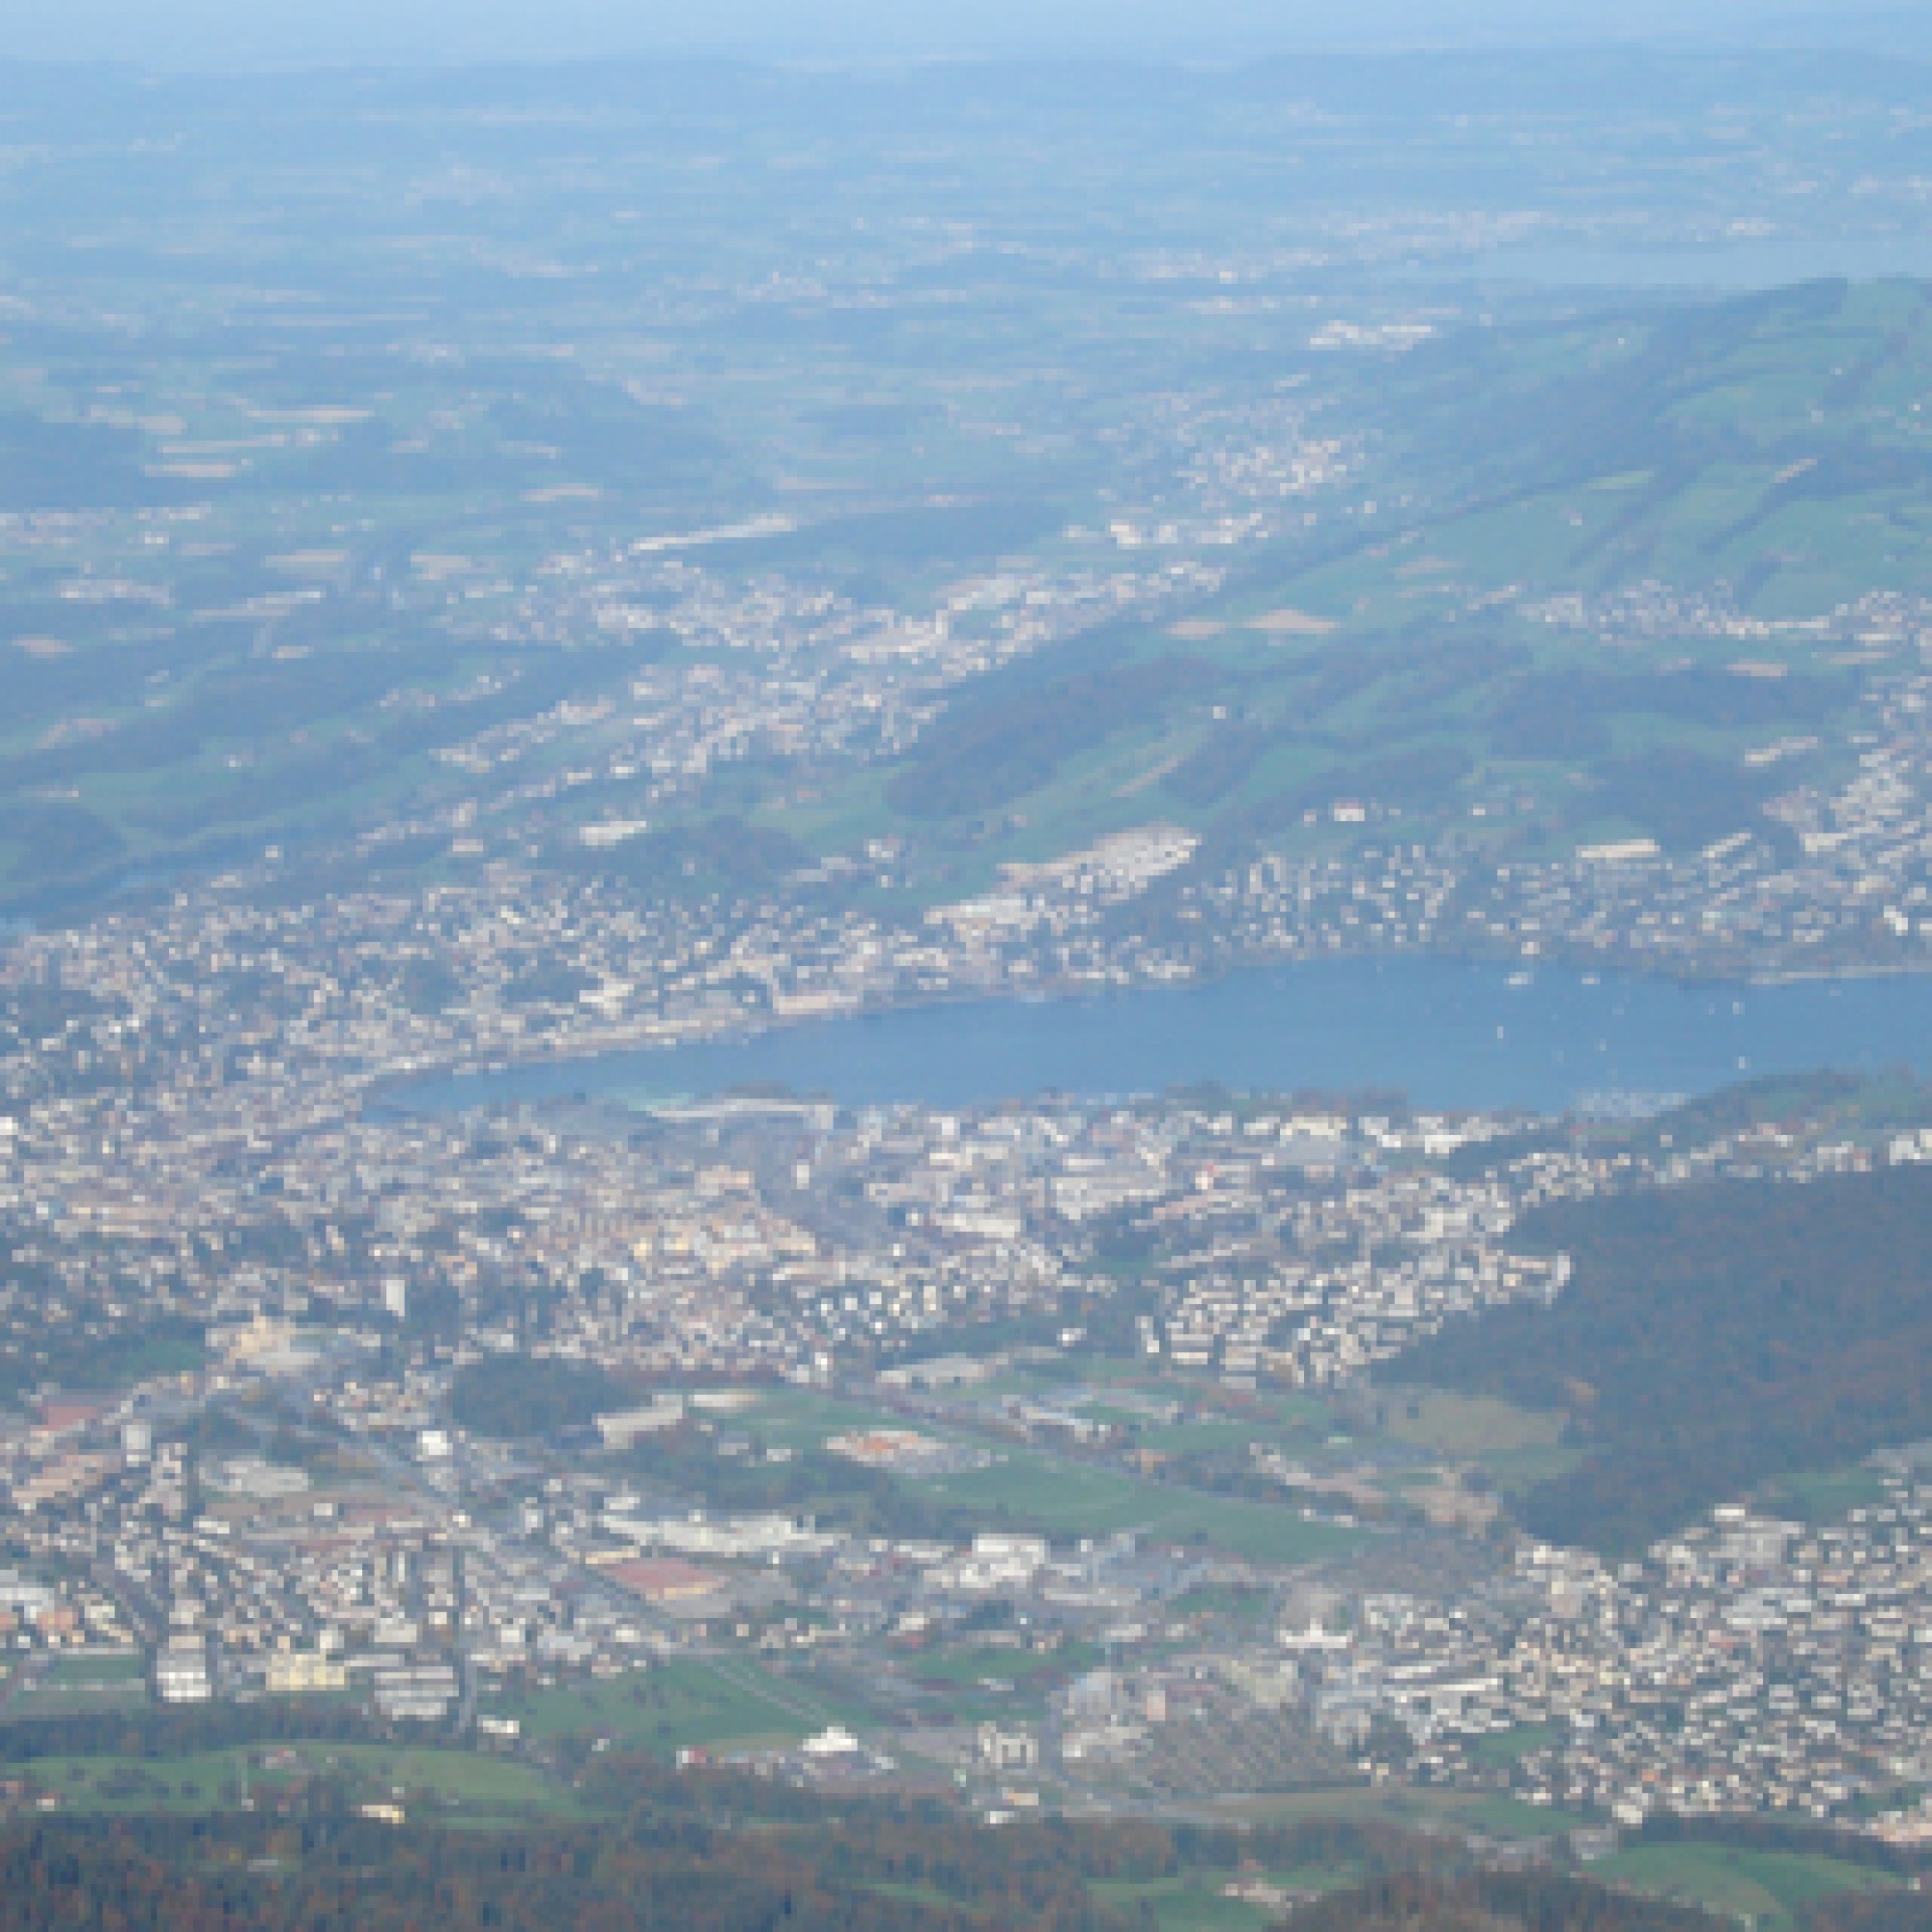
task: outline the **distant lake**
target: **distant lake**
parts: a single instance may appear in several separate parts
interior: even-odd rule
[[[1036,1002],[1009,999],[933,1006],[783,1027],[743,1042],[630,1052],[397,1085],[384,1101],[429,1112],[580,1095],[635,1107],[764,1082],[858,1105],[906,1100],[954,1106],[1053,1091],[1088,1095],[1150,1092],[1206,1079],[1251,1090],[1399,1088],[1423,1106],[1565,1109],[1600,1095],[1696,1094],[1753,1075],[1829,1067],[1868,1070],[1901,1063],[1932,1066],[1932,975],[1691,987],[1668,980],[1590,976],[1548,967],[1526,976],[1499,965],[1414,956],[1378,961],[1326,961],[1245,970],[1202,985]]]

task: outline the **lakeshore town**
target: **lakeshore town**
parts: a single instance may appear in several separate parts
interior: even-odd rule
[[[1158,619],[1216,587],[1206,564],[969,581],[926,619],[881,624],[824,591],[735,590],[656,553],[574,565],[525,627],[670,628],[693,651],[639,669],[622,702],[572,700],[488,726],[438,754],[473,791],[357,834],[344,877],[427,839],[452,861],[435,882],[306,887],[282,854],[6,947],[0,1086],[0,1353],[19,1393],[0,1425],[0,1717],[314,1700],[512,1756],[536,1750],[531,1698],[578,1682],[665,1682],[694,1662],[764,1710],[753,1744],[683,1743],[788,1776],[961,1791],[982,1809],[1182,1806],[1219,1794],[1383,1782],[1499,1792],[1614,1830],[1656,1812],[1779,1808],[1911,1837],[1932,1821],[1873,1797],[1932,1782],[1920,1743],[1932,1686],[1932,1549],[1918,1463],[1902,1451],[1832,1520],[1789,1521],[1732,1504],[1621,1565],[1514,1532],[1481,1459],[1430,1404],[1381,1395],[1374,1373],[1447,1323],[1565,1292],[1570,1261],[1511,1238],[1541,1205],[1732,1176],[1805,1180],[1925,1160],[1924,1129],[1788,1122],[1665,1147],[1511,1114],[1418,1111],[1392,1096],[1039,1098],[957,1110],[748,1094],[634,1113],[578,1101],[420,1112],[386,1097],[396,1079],[692,1043],[935,999],[1187,982],[1245,962],[1432,952],[1703,975],[1914,970],[1932,965],[1932,612],[1874,598],[1804,629],[1869,669],[1843,780],[1773,797],[1764,825],[1681,856],[1635,838],[1490,867],[1476,832],[1534,806],[1509,788],[1468,804],[1470,831],[1410,831],[1398,804],[1350,794],[1307,808],[1302,846],[1222,868],[1195,833],[1157,818],[1001,872],[990,890],[922,903],[918,850],[890,836],[757,886],[681,895],[555,862],[522,831],[592,780],[628,784],[653,817],[738,760],[890,754],[931,722],[951,685],[1114,614]],[[1768,628],[1659,590],[1524,612],[1552,627],[1767,646]],[[518,1412],[518,1376],[607,1396],[568,1415]],[[568,834],[581,852],[622,852],[647,821],[592,816]],[[1560,1452],[1560,1419],[1509,1417],[1525,1456]],[[1293,495],[1343,456],[1322,445],[1273,480]],[[720,669],[715,647],[755,646],[756,671]],[[1808,749],[1774,737],[1753,754],[1768,770]]]
[[[449,1055],[452,1024],[356,995],[347,949],[383,950],[373,908],[294,922],[231,907],[211,931],[185,896],[164,918],[20,942],[0,1192],[14,1260],[0,1314],[8,1355],[41,1365],[0,1437],[7,1562],[0,1564],[1,1715],[299,1700],[357,1703],[392,1724],[520,1753],[530,1696],[572,1682],[649,1681],[691,1663],[760,1687],[772,1740],[727,1752],[781,1775],[961,1791],[983,1809],[1183,1804],[1212,1794],[1392,1780],[1511,1793],[1613,1828],[1657,1812],[1776,1806],[1827,1817],[1922,1778],[1932,1600],[1926,1496],[1909,1455],[1884,1463],[1869,1500],[1819,1525],[1727,1507],[1620,1566],[1510,1532],[1479,1463],[1368,1378],[1443,1323],[1566,1289],[1568,1257],[1511,1245],[1520,1218],[1543,1204],[1734,1176],[1804,1181],[1932,1158],[1932,1131],[1783,1122],[1672,1145],[1578,1133],[1521,1115],[1422,1113],[1397,1102],[1181,1095],[1107,1103],[1046,1098],[955,1111],[744,1094],[637,1113],[578,1102],[423,1114],[366,1102],[374,1067]],[[568,1418],[516,1409],[546,1374],[597,1378],[607,1400]],[[525,938],[507,916],[469,960],[495,977]],[[663,1010],[704,1013],[701,969]],[[1911,1835],[1918,1814],[1889,1811],[1867,1827]]]

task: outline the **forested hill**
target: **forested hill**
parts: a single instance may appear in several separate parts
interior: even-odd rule
[[[1332,1819],[1247,1832],[1127,1822],[1081,1824],[1047,1818],[992,1829],[937,1810],[838,1802],[747,1781],[709,1778],[711,1792],[659,1792],[626,1820],[543,1830],[420,1829],[315,1809],[300,1817],[240,1813],[193,1822],[130,1817],[109,1825],[43,1818],[0,1829],[0,1932],[1153,1932],[1179,1879],[1202,1901],[1220,1908],[1219,1888],[1239,1869],[1329,1872],[1343,1887],[1305,1912],[1318,1932],[1376,1932],[1406,1926],[1530,1932],[1721,1932],[1712,1917],[1557,1874],[1483,1872],[1456,1842]]]
[[[1507,1872],[1477,1870],[1445,1882],[1407,1872],[1338,1892],[1294,1912],[1294,1932],[1711,1932],[1717,1921],[1703,1911],[1633,1896],[1582,1879],[1540,1871]]]
[[[1565,1409],[1587,1455],[1580,1468],[1531,1488],[1521,1509],[1536,1534],[1623,1553],[1645,1546],[1719,1501],[1742,1496],[1769,1476],[1846,1464],[1880,1447],[1932,1435],[1932,1169],[1903,1168],[1804,1184],[1720,1183],[1552,1206],[1524,1220],[1516,1238],[1574,1256],[1575,1280],[1552,1307],[1520,1305],[1454,1323],[1390,1371],[1395,1379],[1492,1394],[1529,1406]]]
[[[327,1780],[262,1785],[262,1808],[200,1818],[33,1816],[0,1823],[0,1932],[1157,1932],[1163,1926],[1246,1922],[1223,1890],[1243,1882],[1269,1906],[1291,1897],[1293,1932],[1722,1932],[1727,1920],[1565,1866],[1557,1840],[1543,1847],[1556,1862],[1500,1870],[1455,1834],[1334,1816],[1238,1827],[1034,1816],[992,1828],[931,1802],[810,1793],[780,1781],[711,1772],[678,1775],[642,1761],[608,1757],[586,1770],[582,1797],[602,1814],[520,1826],[363,1817]],[[1786,1932],[1932,1932],[1932,1895],[1905,1889],[1923,1865],[1918,1855],[1807,1821],[1653,1819],[1638,1847],[1702,1846],[1741,1857],[1810,1856],[1809,1890],[1791,1904]]]

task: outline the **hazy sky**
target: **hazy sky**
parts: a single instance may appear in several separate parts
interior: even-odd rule
[[[1312,45],[1563,41],[1667,37],[1905,44],[1925,40],[1917,10],[1877,1],[1830,7],[1812,0],[0,0],[0,59],[123,59],[145,67],[227,68],[287,63],[576,59],[695,53],[811,61],[1018,53],[1162,55],[1225,60]]]

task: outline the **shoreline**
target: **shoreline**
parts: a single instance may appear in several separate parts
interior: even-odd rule
[[[870,1001],[822,1013],[794,1016],[668,1039],[633,1039],[496,1059],[448,1061],[374,1078],[362,1090],[363,1110],[411,1118],[462,1110],[452,1099],[416,1107],[400,1097],[412,1089],[537,1075],[561,1078],[578,1066],[590,1076],[615,1060],[638,1061],[682,1053],[745,1049],[823,1027],[889,1020],[950,1009],[1099,1007],[1113,1000],[1204,991],[1242,978],[1349,965],[1379,970],[1392,963],[1494,972],[1511,992],[1525,990],[1548,974],[1577,986],[1669,986],[1687,994],[1723,990],[1758,993],[1817,984],[1858,986],[1899,980],[1932,980],[1932,959],[1922,964],[1745,975],[1674,973],[1554,958],[1524,962],[1520,954],[1407,949],[1317,957],[1284,956],[1239,961],[1178,980],[1103,983],[1063,980],[1015,988],[958,988],[892,1000]],[[1365,1089],[1387,1083],[1364,1077]]]

